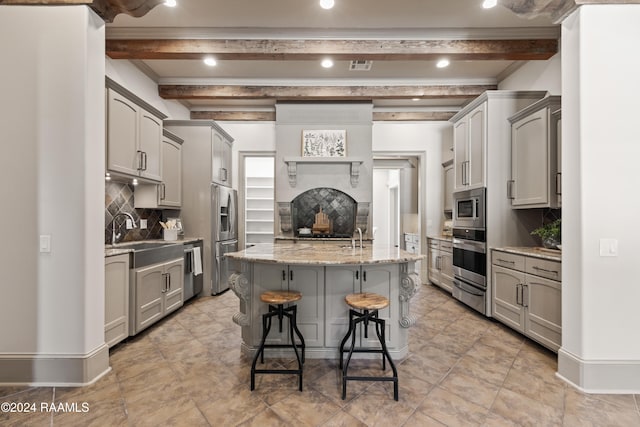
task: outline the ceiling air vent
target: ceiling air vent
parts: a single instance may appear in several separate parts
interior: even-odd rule
[[[350,63],[349,70],[354,71],[370,71],[372,66],[373,61],[367,60],[352,60]]]

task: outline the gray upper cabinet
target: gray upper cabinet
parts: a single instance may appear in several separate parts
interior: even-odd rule
[[[454,177],[454,170],[453,163],[454,162],[451,161],[443,163],[443,179],[444,183],[443,188],[444,193],[443,208],[444,212],[452,212],[453,208]]]
[[[232,185],[231,167],[232,163],[232,141],[216,129],[212,128],[212,145],[213,149],[212,168],[212,182],[231,187]]]
[[[111,172],[158,182],[162,180],[161,171],[161,159],[162,121],[166,116],[118,84],[107,78],[107,118],[106,122],[107,138],[106,169]]]
[[[513,208],[539,208],[543,207],[554,208],[558,207],[557,189],[559,185],[557,171],[557,116],[551,114],[560,108],[560,96],[548,96],[520,111],[509,118],[511,125],[511,179],[508,183],[508,194]]]
[[[483,187],[485,186],[485,160],[486,138],[487,131],[486,126],[486,119],[487,101],[481,103],[466,114],[456,119],[454,123],[454,191],[466,190]]]
[[[161,148],[162,182],[158,184],[139,184],[135,189],[135,196],[134,200],[136,208],[149,208],[153,209],[164,208],[180,208],[182,204],[182,148],[183,140],[165,129],[163,133]]]

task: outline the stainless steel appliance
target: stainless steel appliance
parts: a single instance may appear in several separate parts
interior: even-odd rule
[[[485,214],[486,188],[481,188],[454,193],[453,226],[453,266],[454,278],[452,296],[483,314],[487,314],[487,247]]]
[[[201,262],[202,252],[202,242],[196,242],[196,243],[184,245],[184,285],[183,300],[185,301],[199,294],[203,288],[203,279],[202,268],[200,267],[200,271],[195,271],[196,267],[195,268],[196,262],[194,257],[200,257],[200,266],[203,266]],[[199,248],[195,252],[194,248]]]
[[[478,188],[480,189],[467,190],[454,193],[453,224],[454,228],[468,228],[485,229],[485,212],[486,188]]]
[[[228,284],[229,270],[224,255],[229,252],[234,252],[238,250],[237,231],[238,227],[237,210],[237,191],[232,188],[215,184],[211,184],[211,208],[212,213],[211,236],[213,255],[211,282],[211,291],[212,295],[220,294],[229,288]]]
[[[453,264],[454,278],[452,295],[457,299],[475,309],[483,314],[486,314],[486,295],[487,287],[486,274],[487,262],[486,237],[484,229],[463,229],[453,228]]]

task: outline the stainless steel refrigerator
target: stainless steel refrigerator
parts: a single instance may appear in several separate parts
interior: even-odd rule
[[[214,295],[221,293],[229,288],[228,282],[229,272],[228,262],[224,256],[227,252],[234,252],[238,250],[238,239],[237,191],[232,188],[215,184],[211,184],[211,209],[212,217],[211,232],[212,252],[213,252],[211,293]]]

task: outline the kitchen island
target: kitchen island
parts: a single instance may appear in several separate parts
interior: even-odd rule
[[[356,292],[374,292],[389,298],[390,305],[378,314],[386,320],[386,341],[392,358],[399,359],[408,355],[408,342],[407,329],[416,322],[410,313],[410,300],[419,289],[420,281],[419,276],[415,271],[415,262],[424,258],[424,255],[410,253],[395,247],[367,246],[355,249],[334,244],[298,243],[261,244],[226,255],[234,272],[229,279],[231,288],[240,300],[239,311],[233,318],[234,322],[242,327],[243,353],[253,354],[259,345],[262,331],[262,314],[268,310],[267,304],[260,301],[260,293],[269,290],[294,290],[302,293],[302,299],[297,302],[297,324],[304,337],[306,345],[306,358],[337,358],[340,342],[348,329],[348,308],[344,300],[345,295]],[[267,343],[287,343],[286,326],[280,334],[277,327],[273,327]],[[368,339],[361,334],[358,345],[365,346],[376,346],[377,340],[373,327],[369,326]],[[275,350],[266,356],[279,354]]]

